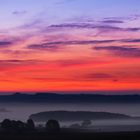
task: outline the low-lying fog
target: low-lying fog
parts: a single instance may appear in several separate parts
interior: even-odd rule
[[[140,116],[140,104],[108,104],[96,104],[92,103],[88,104],[89,103],[82,104],[78,103],[66,104],[52,104],[54,103],[49,104],[45,103],[41,104],[37,104],[23,103],[25,104],[17,103],[0,103],[0,121],[1,121],[6,118],[17,120],[26,121],[30,115],[35,113],[47,111],[65,110],[68,111],[95,111],[93,112],[99,111],[115,113],[119,113],[128,115],[133,116]],[[99,120],[101,121],[94,120],[96,121],[92,121],[92,124],[87,128],[90,129],[103,130],[109,131],[117,129],[121,131],[121,129],[126,130],[131,129],[135,130],[136,129],[140,130],[140,121],[138,120]],[[69,127],[72,125],[81,125],[82,122],[60,122],[60,125],[64,127]],[[37,125],[39,124],[38,122]]]

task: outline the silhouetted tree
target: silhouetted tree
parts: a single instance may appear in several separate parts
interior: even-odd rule
[[[17,121],[13,120],[11,121],[12,127],[13,130],[17,130],[18,128]]]
[[[12,129],[19,132],[25,129],[25,124],[23,122],[19,121],[17,121],[13,120],[12,123]]]
[[[59,132],[60,130],[60,126],[58,121],[56,120],[48,120],[48,122],[46,124],[46,130],[49,132]]]
[[[12,126],[12,122],[8,119],[4,119],[1,123],[1,127],[5,130],[7,131],[11,130]]]
[[[33,130],[35,129],[35,125],[32,119],[28,119],[27,122],[26,127],[28,128],[26,129]]]
[[[25,127],[25,123],[24,123],[21,121],[17,121],[18,128],[20,129],[24,129]]]

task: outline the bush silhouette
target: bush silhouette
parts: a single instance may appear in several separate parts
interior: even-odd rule
[[[8,119],[6,119],[2,121],[1,124],[1,128],[2,128],[6,131],[15,132],[19,132],[25,130],[25,123],[21,122],[22,121],[18,121],[12,120],[12,121]]]
[[[12,123],[9,119],[5,119],[1,122],[1,126],[3,129],[8,131],[9,130],[12,128]]]
[[[21,121],[17,121],[17,125],[19,129],[24,129],[25,127],[25,123],[24,123]]]
[[[19,121],[14,121],[13,119],[12,124],[12,129],[17,131],[21,131],[25,129],[25,124],[23,122]]]
[[[59,132],[60,130],[60,126],[58,121],[56,120],[49,120],[46,124],[46,130],[49,132]]]
[[[34,130],[35,129],[35,125],[32,119],[28,119],[26,124],[26,128],[30,130]]]

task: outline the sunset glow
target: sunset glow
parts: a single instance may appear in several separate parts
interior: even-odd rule
[[[19,91],[75,91],[118,90],[140,90],[140,7],[139,9],[140,1],[136,0],[69,0],[0,0],[0,61],[0,91],[4,92]]]

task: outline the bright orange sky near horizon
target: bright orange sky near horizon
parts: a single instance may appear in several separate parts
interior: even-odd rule
[[[9,8],[2,17],[0,25],[0,92],[23,91],[27,91],[31,92],[38,91],[91,91],[102,90],[100,91],[109,90],[140,90],[140,12],[135,14],[135,9],[139,2],[132,6],[132,14],[127,12],[132,1],[128,0],[129,1],[128,5],[125,5],[126,9],[126,15],[121,15],[121,12],[116,12],[112,9],[110,9],[109,15],[105,15],[103,10],[108,10],[109,6],[105,5],[106,8],[99,10],[97,0],[92,0],[93,3],[89,0],[85,3],[81,0],[74,1],[68,4],[69,2],[61,3],[61,0],[53,0],[53,2],[37,1],[30,0],[29,6],[26,2],[22,5],[16,0],[6,8]],[[87,14],[83,15],[82,8],[88,9],[88,7],[92,9],[92,5],[94,5],[94,10]],[[47,10],[41,11],[45,7],[41,8],[45,3],[48,8]],[[7,0],[7,3],[3,1],[3,6],[10,2]],[[75,7],[74,5],[79,3],[80,7]],[[111,0],[107,1],[112,5]],[[61,11],[62,7],[65,11]],[[117,1],[121,4],[120,0]],[[52,9],[56,9],[53,12]]]

